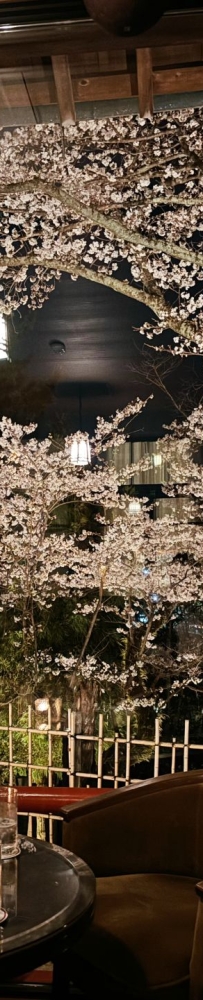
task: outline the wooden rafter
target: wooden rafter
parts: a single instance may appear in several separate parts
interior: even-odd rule
[[[71,123],[75,123],[76,119],[75,107],[70,69],[68,59],[66,55],[60,54],[62,55],[52,55],[52,66],[56,90],[57,100],[59,108],[61,122],[63,126],[65,126]]]
[[[137,83],[138,89],[139,111],[141,117],[149,116],[153,116],[153,83],[152,60],[152,56],[151,49],[147,48],[143,49],[137,49],[136,53],[137,61]]]

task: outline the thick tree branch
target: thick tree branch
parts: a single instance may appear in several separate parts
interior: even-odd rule
[[[153,239],[145,236],[138,231],[133,232],[125,225],[117,219],[107,216],[90,205],[86,206],[73,195],[68,193],[62,186],[52,184],[47,185],[37,180],[32,181],[23,182],[23,193],[40,194],[44,197],[51,198],[59,201],[62,205],[70,210],[72,214],[88,220],[91,225],[96,225],[112,234],[119,241],[123,241],[128,243],[132,246],[142,246],[156,254],[164,253],[173,258],[199,266],[203,266],[203,253],[188,248],[169,241],[166,242],[159,239]],[[17,193],[22,190],[22,182],[16,184],[8,185],[4,189],[0,188],[0,199],[5,198],[5,195]]]
[[[94,628],[97,618],[102,606],[105,572],[105,570],[101,576],[99,592],[99,597],[88,629],[86,637],[83,644],[82,649],[77,661],[76,669],[78,669],[82,662]]]
[[[65,272],[101,284],[144,304],[148,308],[154,312],[156,316],[160,319],[164,327],[171,330],[189,341],[195,339],[195,330],[192,324],[187,321],[181,321],[178,316],[174,316],[169,305],[165,303],[164,297],[161,295],[151,294],[130,284],[126,281],[122,282],[111,275],[105,274],[79,264],[64,261],[59,258],[53,259],[41,258],[34,254],[28,254],[27,257],[9,257],[5,256],[0,259],[0,274],[1,272],[1,267],[10,271],[31,266],[36,267],[40,267],[45,270]]]

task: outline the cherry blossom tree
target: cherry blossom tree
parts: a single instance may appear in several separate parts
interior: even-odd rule
[[[42,307],[63,272],[67,272],[75,279],[80,276],[107,286],[142,303],[146,309],[146,320],[141,331],[151,340],[167,331],[173,334],[173,349],[175,353],[202,352],[203,286],[202,211],[203,184],[202,165],[202,108],[171,112],[166,121],[162,112],[151,121],[134,117],[94,122],[80,122],[64,131],[59,126],[51,125],[2,132],[0,142],[0,194],[1,210],[0,309],[8,314],[23,304],[33,309]]]
[[[55,447],[51,437],[39,442],[35,435],[36,425],[22,427],[5,418],[1,421],[0,454],[0,581],[1,611],[4,633],[8,631],[11,614],[17,629],[14,640],[27,667],[31,672],[33,686],[38,687],[42,668],[48,678],[52,675],[66,678],[78,706],[83,706],[87,716],[87,699],[95,704],[99,696],[107,690],[115,692],[120,705],[133,707],[150,704],[161,710],[166,702],[168,678],[171,677],[170,693],[189,684],[194,688],[201,682],[202,656],[193,649],[186,660],[183,652],[173,655],[164,640],[168,623],[174,620],[178,607],[186,608],[203,599],[203,558],[202,535],[203,471],[198,455],[203,433],[203,407],[199,407],[180,425],[175,423],[158,443],[167,470],[167,481],[162,484],[164,496],[171,496],[171,514],[155,521],[152,516],[152,506],[146,496],[133,507],[128,483],[139,466],[131,465],[118,472],[112,464],[106,463],[105,452],[111,446],[119,446],[125,439],[131,419],[138,415],[145,404],[138,399],[108,421],[99,418],[92,443],[92,464],[84,468],[71,466],[72,436],[65,437],[62,448]],[[79,654],[68,648],[66,654],[44,647],[40,614],[44,608],[49,608],[58,597],[62,599],[75,598],[75,616],[85,616],[87,629]],[[78,501],[98,507],[93,528],[58,536],[54,529],[58,506],[72,502],[73,497]],[[106,618],[108,636],[108,621],[113,614],[117,623],[116,628],[120,643],[120,659],[109,663],[99,651],[93,649],[95,626],[101,616]],[[146,456],[138,465],[146,469],[152,460],[152,456]],[[182,495],[181,517],[177,516],[176,497]]]
[[[53,530],[55,516],[61,505],[71,503],[74,497],[76,502],[97,505],[106,510],[123,503],[118,494],[118,479],[115,468],[106,466],[102,460],[103,450],[114,442],[118,446],[124,439],[123,425],[142,410],[144,404],[138,399],[116,415],[110,422],[98,419],[93,444],[93,464],[88,468],[74,467],[71,463],[71,448],[73,436],[68,437],[59,445],[52,441],[51,437],[40,443],[34,435],[36,428],[34,424],[22,427],[3,417],[1,424],[0,453],[0,502],[1,566],[0,575],[1,613],[5,620],[5,630],[7,634],[7,611],[13,609],[18,633],[20,628],[21,639],[16,635],[17,646],[22,639],[23,645],[22,654],[28,664],[30,658],[36,672],[38,668],[38,642],[41,626],[36,619],[36,606],[40,610],[49,607],[58,595],[66,598],[75,594],[82,595],[87,591],[90,579],[89,572],[91,532],[78,536],[76,531],[60,537]],[[99,568],[99,594],[96,618],[100,609],[103,589],[103,569]],[[101,535],[101,526],[96,524],[97,537]]]

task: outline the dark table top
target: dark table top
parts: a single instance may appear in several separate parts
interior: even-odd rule
[[[21,855],[11,861],[4,861],[2,865],[2,905],[8,910],[8,921],[0,926],[0,978],[2,982],[2,972],[14,976],[22,969],[32,968],[32,953],[34,965],[38,958],[47,961],[54,957],[54,944],[58,944],[62,935],[68,939],[77,936],[78,930],[83,923],[89,920],[93,912],[95,889],[95,878],[85,863],[69,852],[59,847],[40,841],[21,838]],[[40,948],[40,954],[36,956],[35,951]]]

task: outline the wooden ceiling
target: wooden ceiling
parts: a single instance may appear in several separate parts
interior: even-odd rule
[[[33,25],[6,28],[6,22],[2,25],[1,12],[7,6],[10,17],[11,0],[0,0],[0,125],[33,124],[37,121],[61,121],[66,124],[86,115],[112,113],[120,114],[139,109],[141,114],[151,111],[158,100],[164,105],[164,98],[191,94],[195,105],[198,95],[203,104],[203,8],[186,14],[165,15],[154,28],[139,37],[123,40],[105,33],[88,19]],[[75,430],[78,425],[78,384],[83,388],[84,425],[91,434],[98,411],[106,417],[115,409],[124,405],[137,393],[144,397],[150,389],[139,380],[139,357],[136,353],[136,335],[132,328],[142,325],[143,314],[137,304],[110,291],[79,280],[77,286],[65,275],[42,311],[36,311],[34,333],[27,330],[12,341],[12,360],[22,366],[28,377],[51,381],[56,387],[56,399],[50,413],[41,415],[41,432],[47,432],[54,425],[56,400],[59,422],[64,420],[68,430]],[[164,399],[157,395],[151,410],[147,407],[138,429],[140,440],[152,435],[159,436],[163,421],[169,422],[175,414],[166,413]],[[54,356],[50,344],[54,337],[65,342],[63,359]],[[16,0],[19,6],[31,9],[35,0]],[[186,363],[189,384],[194,358]],[[73,0],[76,6],[81,0]],[[95,382],[95,371],[99,380]]]
[[[165,14],[151,30],[135,38],[123,39],[107,34],[89,19],[42,24],[13,27],[0,24],[0,125],[31,124],[37,121],[60,121],[65,125],[87,115],[84,109],[94,109],[97,104],[101,114],[103,103],[108,115],[108,102],[114,103],[115,113],[123,113],[124,104],[143,115],[153,112],[154,105],[161,107],[167,96],[180,95],[194,95],[194,103],[201,103],[201,93],[203,98],[203,7],[193,12]],[[6,10],[6,4],[11,7],[10,0],[0,0],[0,9]],[[21,0],[21,8],[30,9],[31,0]]]

